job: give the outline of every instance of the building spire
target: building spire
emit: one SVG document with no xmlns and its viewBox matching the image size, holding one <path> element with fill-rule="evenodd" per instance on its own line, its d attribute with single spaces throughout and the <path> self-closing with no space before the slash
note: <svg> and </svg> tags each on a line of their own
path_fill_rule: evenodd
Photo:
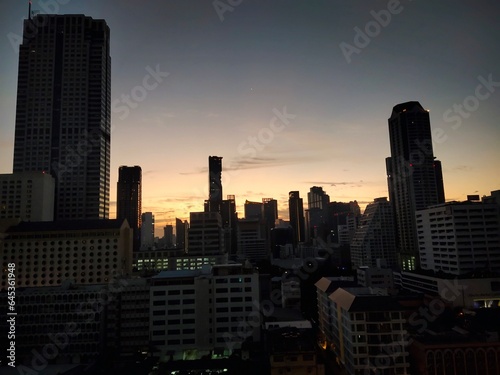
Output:
<svg viewBox="0 0 500 375">
<path fill-rule="evenodd" d="M 28 19 L 31 20 L 31 10 L 32 2 L 33 1 L 29 0 L 29 6 L 28 15 Z"/>
</svg>

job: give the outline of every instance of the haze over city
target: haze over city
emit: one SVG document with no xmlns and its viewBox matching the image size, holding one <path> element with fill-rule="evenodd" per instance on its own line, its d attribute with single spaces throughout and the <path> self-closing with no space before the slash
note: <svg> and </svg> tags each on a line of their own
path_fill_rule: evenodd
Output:
<svg viewBox="0 0 500 375">
<path fill-rule="evenodd" d="M 497 47 L 499 3 L 468 1 L 458 3 L 445 0 L 431 6 L 421 1 L 321 1 L 311 5 L 301 1 L 243 1 L 222 9 L 214 2 L 176 1 L 169 2 L 135 1 L 33 1 L 33 8 L 41 13 L 84 14 L 107 22 L 111 30 L 112 82 L 111 219 L 115 214 L 117 172 L 120 165 L 140 165 L 143 172 L 143 212 L 152 211 L 156 218 L 157 230 L 179 218 L 187 219 L 190 211 L 203 211 L 203 202 L 208 196 L 208 155 L 223 156 L 223 195 L 235 194 L 238 211 L 242 218 L 244 200 L 259 201 L 265 197 L 278 199 L 280 217 L 287 219 L 288 191 L 297 190 L 304 196 L 311 186 L 322 186 L 333 202 L 357 200 L 362 207 L 377 197 L 388 196 L 384 158 L 390 155 L 387 121 L 395 104 L 417 99 L 430 113 L 435 155 L 442 162 L 446 200 L 464 200 L 467 194 L 486 195 L 500 186 L 500 128 L 497 123 L 500 113 L 500 54 Z M 27 1 L 4 0 L 0 5 L 0 70 L 0 112 L 2 116 L 0 131 L 0 173 L 12 173 L 18 54 L 23 18 L 27 17 Z"/>
</svg>

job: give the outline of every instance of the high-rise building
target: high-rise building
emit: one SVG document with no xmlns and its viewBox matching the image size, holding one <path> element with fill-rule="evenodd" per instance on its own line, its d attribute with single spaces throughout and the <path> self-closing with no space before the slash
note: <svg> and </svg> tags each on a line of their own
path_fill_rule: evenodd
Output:
<svg viewBox="0 0 500 375">
<path fill-rule="evenodd" d="M 245 219 L 262 219 L 263 209 L 263 203 L 259 202 L 254 202 L 247 200 L 246 200 L 244 205 Z"/>
<path fill-rule="evenodd" d="M 39 15 L 24 21 L 23 41 L 20 47 L 13 172 L 48 172 L 56 179 L 54 219 L 107 219 L 109 215 L 111 88 L 110 32 L 106 22 L 81 15 Z"/>
<path fill-rule="evenodd" d="M 165 226 L 164 227 L 164 233 L 163 244 L 167 249 L 175 247 L 174 246 L 174 242 L 173 225 L 167 225 Z"/>
<path fill-rule="evenodd" d="M 216 255 L 223 254 L 225 251 L 224 238 L 221 215 L 217 212 L 190 212 L 190 227 L 188 233 L 188 255 Z"/>
<path fill-rule="evenodd" d="M 329 196 L 324 192 L 322 187 L 313 186 L 308 193 L 308 208 L 306 211 L 306 240 L 309 241 L 318 237 L 324 240 L 326 240 L 328 232 L 327 230 L 327 226 L 328 204 L 330 203 Z"/>
<path fill-rule="evenodd" d="M 434 159 L 429 112 L 422 107 L 419 102 L 413 101 L 396 105 L 393 109 L 392 114 L 388 121 L 390 139 L 391 157 L 386 159 L 389 194 L 393 206 L 397 229 L 399 261 L 402 268 L 406 270 L 411 270 L 419 267 L 419 262 L 415 215 L 416 211 L 444 202 L 444 190 L 440 163 Z"/>
<path fill-rule="evenodd" d="M 150 250 L 154 248 L 154 244 L 155 236 L 154 237 L 155 229 L 155 220 L 154 216 L 152 212 L 146 212 L 141 215 L 141 222 L 142 224 L 140 229 L 141 233 L 141 250 Z"/>
<path fill-rule="evenodd" d="M 119 177 L 117 185 L 117 219 L 126 219 L 134 232 L 134 249 L 136 252 L 139 248 L 140 242 L 140 233 L 142 209 L 142 171 L 140 166 L 135 166 L 131 167 L 125 166 L 121 166 L 119 169 Z"/>
<path fill-rule="evenodd" d="M 299 191 L 290 191 L 289 194 L 289 215 L 290 225 L 293 229 L 294 233 L 294 245 L 300 242 L 304 242 L 305 238 L 304 233 L 304 221 L 303 200 L 300 196 Z"/>
<path fill-rule="evenodd" d="M 181 219 L 177 218 L 176 219 L 176 248 L 186 250 L 187 246 L 187 241 L 189 225 L 187 221 L 182 221 Z"/>
<path fill-rule="evenodd" d="M 214 156 L 209 156 L 209 198 L 206 204 L 205 211 L 216 212 L 220 213 L 223 196 L 222 187 L 222 157 Z"/>
<path fill-rule="evenodd" d="M 235 256 L 237 252 L 237 232 L 238 218 L 236 208 L 236 203 L 234 195 L 228 195 L 226 199 L 221 201 L 221 206 L 220 213 L 221 215 L 225 249 L 226 253 L 232 256 Z"/>
<path fill-rule="evenodd" d="M 264 198 L 262 199 L 263 207 L 263 217 L 266 222 L 266 224 L 270 229 L 275 227 L 275 223 L 278 218 L 278 201 L 272 198 Z"/>
<path fill-rule="evenodd" d="M 351 258 L 353 266 L 358 267 L 362 266 L 377 267 L 377 259 L 384 259 L 386 264 L 390 267 L 397 267 L 396 241 L 392 208 L 390 202 L 385 198 L 376 198 L 373 203 L 368 204 L 360 220 L 360 225 L 356 231 L 351 243 Z"/>
</svg>

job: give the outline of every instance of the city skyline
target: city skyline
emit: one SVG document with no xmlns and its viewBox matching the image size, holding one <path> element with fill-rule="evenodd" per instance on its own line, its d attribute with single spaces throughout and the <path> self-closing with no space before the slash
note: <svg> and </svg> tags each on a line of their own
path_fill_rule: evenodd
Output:
<svg viewBox="0 0 500 375">
<path fill-rule="evenodd" d="M 384 159 L 390 153 L 387 121 L 394 105 L 408 101 L 418 101 L 429 111 L 434 141 L 434 154 L 442 161 L 444 184 L 447 200 L 464 200 L 467 194 L 487 195 L 500 186 L 500 152 L 497 145 L 500 131 L 495 121 L 500 113 L 498 51 L 491 48 L 500 32 L 494 16 L 500 5 L 488 4 L 479 11 L 470 0 L 460 5 L 446 1 L 434 6 L 431 13 L 423 3 L 403 1 L 395 8 L 389 8 L 388 3 L 352 4 L 342 1 L 308 8 L 298 2 L 268 4 L 244 2 L 221 15 L 211 2 L 194 6 L 192 2 L 142 5 L 134 10 L 135 1 L 106 3 L 74 1 L 56 2 L 58 14 L 84 14 L 95 19 L 105 19 L 111 30 L 112 84 L 110 219 L 116 216 L 116 187 L 119 165 L 139 165 L 143 170 L 143 212 L 154 212 L 159 234 L 165 224 L 173 224 L 176 217 L 187 219 L 190 212 L 201 212 L 209 191 L 207 181 L 207 156 L 223 156 L 222 179 L 224 194 L 236 195 L 237 210 L 242 218 L 244 200 L 278 199 L 280 217 L 287 218 L 288 191 L 300 191 L 303 197 L 311 186 L 322 186 L 333 202 L 357 200 L 363 208 L 375 198 L 388 196 Z M 12 173 L 18 54 L 16 36 L 22 35 L 22 19 L 27 17 L 27 3 L 7 1 L 0 4 L 2 19 L 0 52 L 2 56 L 0 90 L 1 136 L 0 173 Z M 356 44 L 356 29 L 373 33 L 365 47 Z M 354 46 L 359 52 L 346 53 L 346 45 Z M 131 55 L 128 40 L 139 47 Z M 142 100 L 128 102 L 122 98 L 126 95 Z M 44 12 L 41 5 L 34 1 L 33 8 Z"/>
</svg>

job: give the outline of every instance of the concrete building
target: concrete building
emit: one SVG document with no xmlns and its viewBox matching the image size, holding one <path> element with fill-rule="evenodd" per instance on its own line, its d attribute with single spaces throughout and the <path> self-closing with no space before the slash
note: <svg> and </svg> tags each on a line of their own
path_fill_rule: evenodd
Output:
<svg viewBox="0 0 500 375">
<path fill-rule="evenodd" d="M 134 271 L 147 274 L 154 274 L 163 271 L 169 270 L 173 271 L 178 270 L 195 270 L 200 269 L 205 265 L 228 264 L 228 254 L 226 253 L 217 255 L 193 256 L 185 255 L 181 250 L 153 250 L 151 251 L 143 251 L 134 253 Z"/>
<path fill-rule="evenodd" d="M 401 271 L 402 272 L 394 272 L 394 279 L 395 287 L 419 293 L 425 293 L 432 296 L 438 296 L 455 307 L 476 308 L 498 308 L 500 305 L 500 279 L 496 277 L 460 278 L 449 275 L 427 275 L 422 273 Z"/>
<path fill-rule="evenodd" d="M 416 219 L 421 263 L 422 269 L 437 271 L 442 271 L 449 274 L 460 275 L 480 270 L 486 270 L 500 273 L 500 204 L 492 203 L 467 201 L 463 202 L 451 202 L 416 212 Z"/>
<path fill-rule="evenodd" d="M 260 324 L 255 324 L 252 320 L 252 316 L 259 312 L 255 302 L 259 300 L 259 278 L 256 272 L 239 264 L 208 266 L 198 270 L 165 271 L 152 278 L 150 293 L 151 302 L 150 313 L 150 333 L 154 350 L 161 358 L 188 359 L 197 359 L 213 351 L 229 356 L 235 349 L 239 349 L 244 340 L 251 337 L 257 342 L 260 338 Z"/>
<path fill-rule="evenodd" d="M 339 288 L 332 292 L 329 288 L 332 282 L 325 277 L 316 282 L 319 320 L 319 324 L 324 348 L 330 347 L 337 356 L 339 362 L 344 368 L 346 373 L 350 375 L 381 371 L 388 374 L 408 374 L 409 365 L 407 332 L 405 328 L 405 316 L 407 309 L 397 298 L 386 295 L 380 290 L 369 288 Z"/>
<path fill-rule="evenodd" d="M 351 243 L 351 259 L 354 267 L 366 266 L 371 267 L 376 267 L 377 259 L 384 259 L 389 267 L 396 267 L 398 263 L 396 241 L 393 214 L 391 205 L 386 198 L 376 198 L 373 203 L 368 204 L 360 220 L 360 224 L 355 233 Z"/>
<path fill-rule="evenodd" d="M 266 226 L 266 222 L 262 219 L 256 218 L 250 219 L 246 218 L 238 220 L 238 253 L 241 258 L 246 259 L 253 263 L 266 259 L 269 259 L 270 255 L 270 246 L 267 240 L 266 235 L 267 231 Z"/>
<path fill-rule="evenodd" d="M 106 309 L 106 348 L 109 352 L 119 356 L 132 356 L 140 352 L 149 351 L 149 333 L 150 283 L 149 279 L 137 278 L 124 278 L 115 280 L 114 284 L 107 285 L 108 295 Z"/>
<path fill-rule="evenodd" d="M 56 220 L 108 219 L 109 215 L 111 112 L 111 77 L 110 32 L 107 22 L 82 15 L 55 15 L 39 14 L 25 21 L 22 43 L 19 48 L 19 66 L 14 149 L 13 172 L 47 172 L 55 178 L 55 209 L 54 216 Z"/>
<path fill-rule="evenodd" d="M 362 266 L 357 269 L 357 276 L 358 284 L 364 287 L 369 287 L 386 289 L 390 291 L 394 289 L 393 272 L 392 270 L 387 268 L 373 267 Z"/>
<path fill-rule="evenodd" d="M 267 340 L 269 348 L 270 364 L 271 368 L 270 375 L 286 374 L 295 375 L 324 375 L 325 371 L 324 364 L 318 362 L 315 340 L 310 333 L 310 330 L 300 329 L 288 326 L 289 327 L 276 328 L 268 330 L 267 335 Z"/>
<path fill-rule="evenodd" d="M 100 311 L 96 307 L 96 303 L 109 300 L 106 285 L 94 285 L 76 286 L 69 283 L 56 287 L 43 287 L 21 288 L 16 289 L 15 343 L 17 364 L 26 363 L 25 370 L 18 366 L 17 371 L 30 372 L 34 363 L 43 363 L 41 359 L 56 359 L 58 363 L 89 363 L 96 360 L 105 350 L 106 315 L 104 311 L 107 307 L 104 302 Z M 7 293 L 0 293 L 0 300 L 3 312 L 7 313 Z M 43 353 L 49 353 L 47 358 Z M 3 321 L 0 326 L 5 326 Z M 38 360 L 33 362 L 34 358 Z"/>
<path fill-rule="evenodd" d="M 490 341 L 477 337 L 471 337 L 461 334 L 459 330 L 446 335 L 428 335 L 411 340 L 410 352 L 414 366 L 413 375 L 421 375 L 458 374 L 465 375 L 496 375 L 500 373 L 500 343 L 497 338 Z"/>
<path fill-rule="evenodd" d="M 19 172 L 11 174 L 0 174 L 0 219 L 20 219 L 23 221 L 52 221 L 54 218 L 54 206 L 55 180 L 50 174 L 41 172 Z"/>
<path fill-rule="evenodd" d="M 221 216 L 219 212 L 190 212 L 190 226 L 188 234 L 188 255 L 198 256 L 213 255 L 219 255 L 225 252 L 224 239 Z"/>
<path fill-rule="evenodd" d="M 114 277 L 131 274 L 132 268 L 132 232 L 126 221 L 112 220 L 68 220 L 70 221 L 46 222 L 5 222 L 0 225 L 0 253 L 4 266 L 8 263 L 16 263 L 16 287 L 47 286 L 59 286 L 66 280 L 72 280 L 77 284 L 97 284 L 109 282 Z M 7 271 L 5 267 L 1 279 L 1 289 L 7 289 Z"/>
</svg>

